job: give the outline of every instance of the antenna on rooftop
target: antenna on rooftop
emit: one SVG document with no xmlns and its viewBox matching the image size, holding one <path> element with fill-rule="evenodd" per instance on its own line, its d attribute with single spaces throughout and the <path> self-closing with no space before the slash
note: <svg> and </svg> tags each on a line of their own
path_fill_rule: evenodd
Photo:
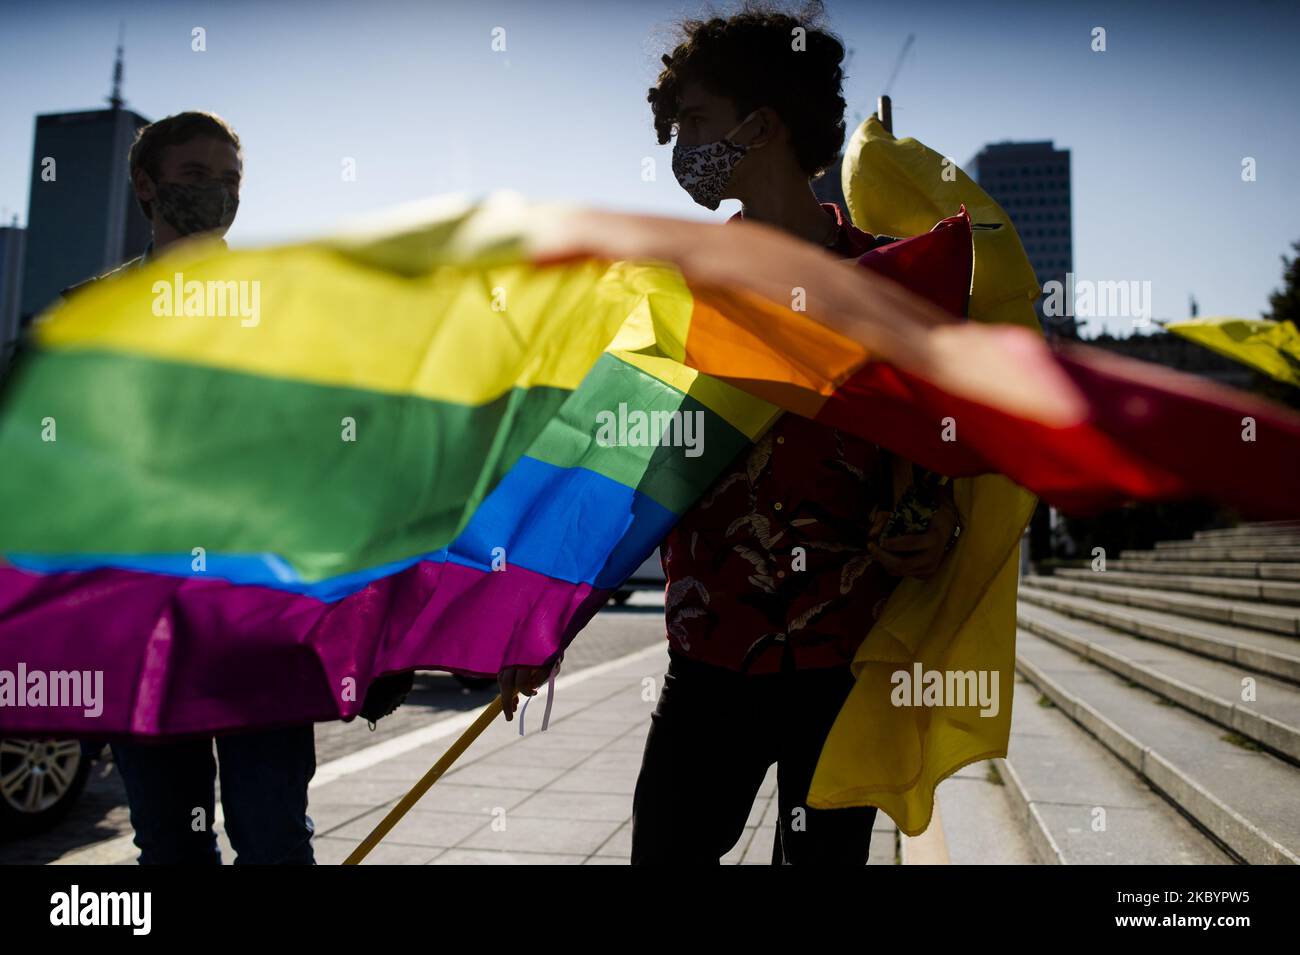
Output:
<svg viewBox="0 0 1300 955">
<path fill-rule="evenodd" d="M 898 75 L 901 70 L 906 55 L 915 41 L 915 34 L 909 34 L 904 43 L 901 49 L 893 70 L 884 88 L 884 95 L 888 95 L 891 88 Z"/>
<path fill-rule="evenodd" d="M 902 47 L 893 69 L 878 101 L 878 109 L 877 113 L 884 128 L 892 134 L 893 130 L 892 115 L 892 101 L 889 92 L 903 65 L 906 56 L 915 41 L 915 34 L 909 34 Z"/>
<path fill-rule="evenodd" d="M 119 23 L 119 33 L 113 77 L 113 85 L 111 94 L 107 101 L 114 110 L 121 109 L 125 102 L 121 94 L 121 90 L 124 71 L 124 22 Z"/>
</svg>

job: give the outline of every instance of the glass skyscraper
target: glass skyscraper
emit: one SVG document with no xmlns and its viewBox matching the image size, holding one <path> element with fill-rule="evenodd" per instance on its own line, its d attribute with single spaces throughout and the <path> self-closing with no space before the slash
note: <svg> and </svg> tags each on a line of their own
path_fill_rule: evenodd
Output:
<svg viewBox="0 0 1300 955">
<path fill-rule="evenodd" d="M 966 171 L 1006 212 L 1014 224 L 1037 276 L 1040 289 L 1049 281 L 1058 281 L 1067 289 L 1067 274 L 1073 271 L 1070 151 L 1056 148 L 1051 140 L 1019 143 L 1007 142 L 987 145 L 965 166 Z M 1043 299 L 1040 295 L 1036 308 L 1045 330 L 1057 335 L 1077 337 L 1077 324 L 1073 318 L 1064 316 L 1045 318 L 1042 313 Z"/>
<path fill-rule="evenodd" d="M 22 321 L 26 321 L 56 300 L 63 289 L 116 266 L 142 253 L 150 238 L 150 226 L 138 208 L 129 179 L 128 152 L 138 129 L 150 121 L 131 111 L 117 106 L 107 109 L 36 116 L 21 304 Z"/>
</svg>

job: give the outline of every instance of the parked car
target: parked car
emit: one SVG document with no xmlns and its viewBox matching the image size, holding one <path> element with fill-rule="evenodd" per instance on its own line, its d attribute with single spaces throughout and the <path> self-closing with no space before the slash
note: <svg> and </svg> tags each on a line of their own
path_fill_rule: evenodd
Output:
<svg viewBox="0 0 1300 955">
<path fill-rule="evenodd" d="M 624 605 L 635 592 L 652 590 L 662 592 L 666 582 L 660 555 L 660 551 L 657 547 L 653 552 L 624 583 L 620 589 L 610 596 L 615 605 Z"/>
<path fill-rule="evenodd" d="M 0 840 L 33 834 L 50 828 L 62 819 L 78 801 L 84 789 L 92 764 L 103 748 L 102 744 L 91 744 L 69 739 L 0 739 Z"/>
</svg>

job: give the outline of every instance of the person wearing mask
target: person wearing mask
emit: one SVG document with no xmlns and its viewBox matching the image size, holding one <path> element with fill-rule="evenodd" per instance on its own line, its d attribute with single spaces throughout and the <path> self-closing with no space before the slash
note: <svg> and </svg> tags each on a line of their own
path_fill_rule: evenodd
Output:
<svg viewBox="0 0 1300 955">
<path fill-rule="evenodd" d="M 315 772 L 314 727 L 306 725 L 177 741 L 153 742 L 118 740 L 111 742 L 114 761 L 124 781 L 140 864 L 221 864 L 221 855 L 214 830 L 215 784 L 219 774 L 225 828 L 235 851 L 237 864 L 313 864 L 313 823 L 308 813 L 308 785 Z M 64 291 L 67 296 L 123 271 L 141 266 L 177 243 L 194 238 L 222 239 L 237 215 L 243 168 L 240 139 L 225 121 L 212 113 L 192 111 L 175 114 L 140 129 L 128 155 L 131 181 L 138 204 L 151 226 L 152 238 L 142 255 L 107 273 Z"/>
<path fill-rule="evenodd" d="M 774 833 L 772 864 L 866 864 L 876 810 L 873 806 L 820 810 L 803 806 L 823 744 L 855 680 L 849 664 L 901 577 L 933 575 L 961 531 L 950 485 L 860 437 L 787 413 L 758 441 L 739 455 L 668 535 L 660 551 L 667 581 L 665 607 L 670 664 L 654 711 L 634 796 L 631 862 L 715 864 L 739 841 L 768 768 L 777 766 L 779 816 Z M 838 203 L 818 201 L 810 181 L 834 165 L 845 138 L 841 42 L 809 18 L 756 8 L 728 17 L 684 22 L 682 43 L 662 58 L 664 67 L 648 97 L 661 143 L 675 136 L 672 171 L 694 202 L 713 210 L 726 198 L 743 204 L 729 221 L 757 220 L 782 229 L 849 261 L 896 240 L 855 229 Z M 898 533 L 890 524 L 903 487 L 927 487 L 936 510 L 924 531 Z"/>
</svg>

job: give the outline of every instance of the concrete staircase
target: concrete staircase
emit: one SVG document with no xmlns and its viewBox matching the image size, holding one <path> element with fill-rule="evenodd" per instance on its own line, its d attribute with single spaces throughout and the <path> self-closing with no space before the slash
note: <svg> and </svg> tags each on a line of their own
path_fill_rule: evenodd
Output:
<svg viewBox="0 0 1300 955">
<path fill-rule="evenodd" d="M 1278 864 L 1300 862 L 1300 522 L 1274 522 L 1197 533 L 1192 540 L 1161 542 L 1151 551 L 1126 551 L 1100 569 L 1091 564 L 1022 579 L 1018 613 L 1016 696 L 1009 759 L 994 761 L 994 770 L 1039 862 L 1051 863 L 1108 863 Z"/>
</svg>

